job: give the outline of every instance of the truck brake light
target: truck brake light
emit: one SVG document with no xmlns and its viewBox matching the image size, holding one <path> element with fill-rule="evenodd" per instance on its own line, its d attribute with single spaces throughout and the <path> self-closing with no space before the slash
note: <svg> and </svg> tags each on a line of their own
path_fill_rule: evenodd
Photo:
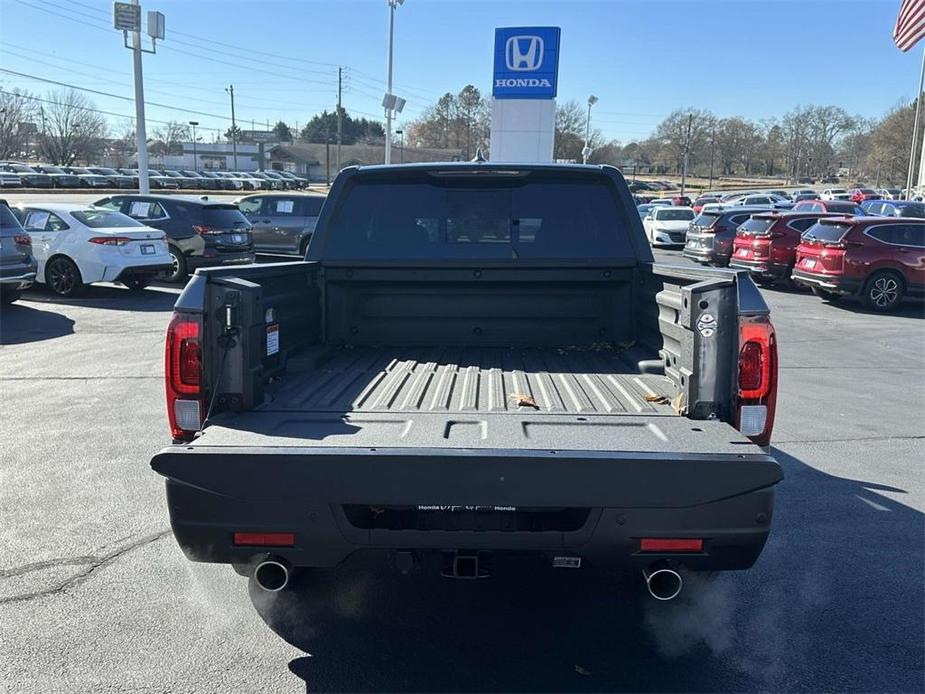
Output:
<svg viewBox="0 0 925 694">
<path fill-rule="evenodd" d="M 202 392 L 201 383 L 202 360 L 201 353 L 201 320 L 199 315 L 183 312 L 174 312 L 167 330 L 165 357 L 165 383 L 169 424 L 174 438 L 189 440 L 201 427 L 204 396 Z"/>
<path fill-rule="evenodd" d="M 738 429 L 760 446 L 769 446 L 774 421 L 777 391 L 777 371 L 778 365 L 776 335 L 770 319 L 766 316 L 745 316 L 740 319 L 738 374 Z"/>
</svg>

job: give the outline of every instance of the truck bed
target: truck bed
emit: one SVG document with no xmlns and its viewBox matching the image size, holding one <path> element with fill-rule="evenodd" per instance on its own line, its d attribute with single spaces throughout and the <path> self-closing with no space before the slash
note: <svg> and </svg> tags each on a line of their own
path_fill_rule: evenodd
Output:
<svg viewBox="0 0 925 694">
<path fill-rule="evenodd" d="M 676 386 L 662 374 L 640 374 L 631 353 L 601 344 L 588 347 L 535 348 L 409 347 L 317 348 L 289 361 L 284 379 L 266 392 L 266 402 L 249 412 L 218 414 L 192 446 L 376 447 L 567 449 L 739 453 L 752 447 L 734 428 L 720 421 L 692 421 L 675 414 Z"/>
</svg>

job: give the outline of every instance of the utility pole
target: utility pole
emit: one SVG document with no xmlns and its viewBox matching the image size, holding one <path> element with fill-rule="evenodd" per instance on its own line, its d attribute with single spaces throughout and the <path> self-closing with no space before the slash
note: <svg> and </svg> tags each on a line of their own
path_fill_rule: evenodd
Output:
<svg viewBox="0 0 925 694">
<path fill-rule="evenodd" d="M 394 22 L 395 9 L 406 0 L 388 0 L 390 10 L 389 19 L 389 30 L 387 72 L 387 88 L 383 103 L 386 119 L 384 164 L 391 164 L 391 144 L 393 111 L 400 111 L 404 103 L 402 100 L 400 107 L 392 91 L 393 56 Z"/>
<path fill-rule="evenodd" d="M 232 127 L 231 127 L 233 151 L 233 167 L 234 171 L 238 171 L 237 158 L 237 131 L 235 118 L 234 95 L 234 89 L 232 84 L 225 91 L 230 94 Z"/>
<path fill-rule="evenodd" d="M 331 142 L 330 125 L 329 120 L 326 126 L 325 158 L 326 172 L 326 184 L 330 186 L 330 146 Z"/>
<path fill-rule="evenodd" d="M 196 121 L 189 121 L 189 124 L 192 128 L 193 154 L 193 170 L 198 172 L 197 153 L 196 127 L 200 124 Z"/>
<path fill-rule="evenodd" d="M 337 109 L 337 136 L 336 159 L 336 170 L 340 172 L 341 166 L 341 155 L 342 133 L 342 67 L 338 66 L 338 86 Z"/>
<path fill-rule="evenodd" d="M 140 21 L 136 31 L 132 31 L 133 66 L 134 80 L 134 95 L 136 119 L 136 138 L 139 193 L 146 195 L 150 193 L 148 168 L 148 159 L 145 117 L 145 109 L 143 87 L 142 59 Z M 132 4 L 139 7 L 139 15 L 141 11 L 139 0 L 132 0 Z"/>
<path fill-rule="evenodd" d="M 715 124 L 711 131 L 711 144 L 710 167 L 708 190 L 712 189 L 712 186 L 714 174 L 714 167 L 715 145 Z"/>
<path fill-rule="evenodd" d="M 686 141 L 684 152 L 683 166 L 681 188 L 680 195 L 684 196 L 686 188 L 686 180 L 688 167 L 690 148 L 692 121 L 692 114 L 689 114 Z"/>
<path fill-rule="evenodd" d="M 586 125 L 585 143 L 581 153 L 582 153 L 582 163 L 587 165 L 587 160 L 591 153 L 590 142 L 591 110 L 592 106 L 597 102 L 598 98 L 592 94 L 588 99 L 587 103 L 588 105 Z"/>
</svg>

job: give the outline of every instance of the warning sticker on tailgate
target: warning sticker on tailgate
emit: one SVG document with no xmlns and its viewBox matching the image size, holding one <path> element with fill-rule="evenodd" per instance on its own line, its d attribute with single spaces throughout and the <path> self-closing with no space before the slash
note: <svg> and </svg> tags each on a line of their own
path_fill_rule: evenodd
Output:
<svg viewBox="0 0 925 694">
<path fill-rule="evenodd" d="M 267 326 L 266 353 L 268 357 L 279 352 L 279 324 L 271 324 Z"/>
</svg>

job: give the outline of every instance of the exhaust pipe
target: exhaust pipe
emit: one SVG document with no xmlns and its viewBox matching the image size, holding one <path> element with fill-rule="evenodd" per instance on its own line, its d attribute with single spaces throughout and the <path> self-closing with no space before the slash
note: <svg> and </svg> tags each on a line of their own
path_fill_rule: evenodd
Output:
<svg viewBox="0 0 925 694">
<path fill-rule="evenodd" d="M 683 586 L 683 580 L 679 573 L 665 563 L 657 563 L 643 570 L 643 575 L 649 592 L 652 597 L 661 601 L 670 601 L 679 595 Z"/>
<path fill-rule="evenodd" d="M 291 565 L 284 559 L 277 557 L 269 557 L 257 565 L 254 571 L 254 580 L 261 589 L 268 592 L 278 592 L 286 588 L 289 584 L 293 571 Z"/>
</svg>

